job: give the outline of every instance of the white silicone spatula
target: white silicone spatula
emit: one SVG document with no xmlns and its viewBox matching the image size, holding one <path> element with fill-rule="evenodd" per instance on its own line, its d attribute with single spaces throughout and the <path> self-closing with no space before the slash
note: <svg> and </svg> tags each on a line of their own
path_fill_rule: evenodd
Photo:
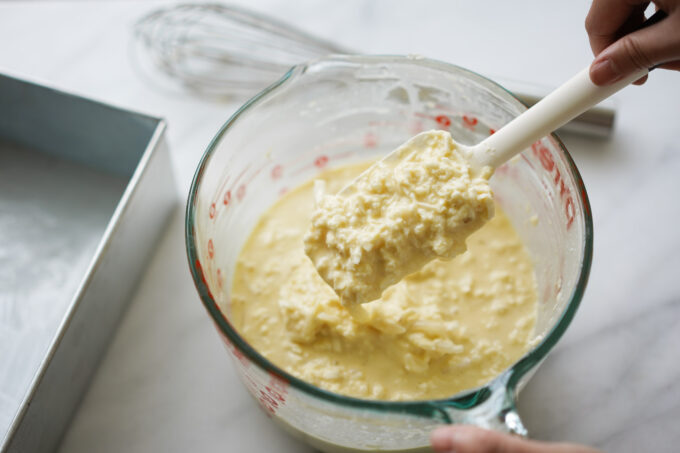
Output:
<svg viewBox="0 0 680 453">
<path fill-rule="evenodd" d="M 515 155 L 521 152 L 533 143 L 557 129 L 582 113 L 648 73 L 648 69 L 643 69 L 619 81 L 607 86 L 597 86 L 591 81 L 588 66 L 529 109 L 478 144 L 473 146 L 458 145 L 468 159 L 473 168 L 480 169 L 486 166 L 497 168 Z"/>
</svg>

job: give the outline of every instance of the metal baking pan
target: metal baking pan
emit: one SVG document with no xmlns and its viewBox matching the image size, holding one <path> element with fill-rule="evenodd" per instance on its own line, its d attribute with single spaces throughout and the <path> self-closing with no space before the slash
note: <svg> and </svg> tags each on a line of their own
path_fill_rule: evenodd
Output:
<svg viewBox="0 0 680 453">
<path fill-rule="evenodd" d="M 164 138 L 165 123 L 160 119 L 114 107 L 6 75 L 0 75 L 0 452 L 23 452 L 53 451 L 87 387 L 162 231 L 179 199 Z"/>
</svg>

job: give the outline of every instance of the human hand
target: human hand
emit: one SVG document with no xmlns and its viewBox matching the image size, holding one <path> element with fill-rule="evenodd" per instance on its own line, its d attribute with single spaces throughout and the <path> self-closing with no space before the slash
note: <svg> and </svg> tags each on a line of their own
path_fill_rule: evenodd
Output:
<svg viewBox="0 0 680 453">
<path fill-rule="evenodd" d="M 431 443 L 435 452 L 440 453 L 562 453 L 600 453 L 599 451 L 589 447 L 574 444 L 558 443 L 549 443 L 525 439 L 511 435 L 467 425 L 450 425 L 438 428 L 431 434 Z"/>
<path fill-rule="evenodd" d="M 592 4 L 586 19 L 586 29 L 595 58 L 590 68 L 590 78 L 597 85 L 607 85 L 623 78 L 642 68 L 651 68 L 655 66 L 673 70 L 680 70 L 680 0 L 654 0 L 654 4 L 669 16 L 655 24 L 643 29 L 638 29 L 645 19 L 644 12 L 650 2 L 642 0 L 593 0 Z M 647 79 L 644 77 L 634 83 L 641 84 Z"/>
</svg>

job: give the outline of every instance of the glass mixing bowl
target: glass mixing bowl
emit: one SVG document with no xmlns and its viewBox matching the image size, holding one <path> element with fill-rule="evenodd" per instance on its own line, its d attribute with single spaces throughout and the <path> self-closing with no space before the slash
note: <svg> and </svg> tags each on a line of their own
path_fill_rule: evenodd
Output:
<svg viewBox="0 0 680 453">
<path fill-rule="evenodd" d="M 525 110 L 525 106 L 499 85 L 463 68 L 418 57 L 336 56 L 293 67 L 283 78 L 247 102 L 223 126 L 206 150 L 192 183 L 186 213 L 186 246 L 192 274 L 201 298 L 224 341 L 247 388 L 273 420 L 322 451 L 427 451 L 430 430 L 443 423 L 468 423 L 523 434 L 527 434 L 515 410 L 516 394 L 567 328 L 581 300 L 590 269 L 592 250 L 592 219 L 584 185 L 568 152 L 555 136 L 547 136 L 497 170 L 491 181 L 497 199 L 534 259 L 538 292 L 538 315 L 532 347 L 520 360 L 484 386 L 439 400 L 391 402 L 358 399 L 335 394 L 309 384 L 280 369 L 252 348 L 230 322 L 230 290 L 235 262 L 243 244 L 261 214 L 281 195 L 326 168 L 382 156 L 421 130 L 437 128 L 450 130 L 457 142 L 475 144 Z"/>
</svg>

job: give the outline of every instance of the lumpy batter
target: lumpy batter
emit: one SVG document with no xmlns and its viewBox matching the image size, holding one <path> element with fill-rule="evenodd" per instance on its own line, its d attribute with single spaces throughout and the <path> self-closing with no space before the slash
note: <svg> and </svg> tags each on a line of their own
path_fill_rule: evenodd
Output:
<svg viewBox="0 0 680 453">
<path fill-rule="evenodd" d="M 303 380 L 330 391 L 355 397 L 386 400 L 416 400 L 448 397 L 461 391 L 483 385 L 525 354 L 532 337 L 536 313 L 536 287 L 532 262 L 506 216 L 497 206 L 495 217 L 468 238 L 466 252 L 449 261 L 435 260 L 384 291 L 380 299 L 364 305 L 368 315 L 364 320 L 352 317 L 333 290 L 325 283 L 304 251 L 303 236 L 309 228 L 313 204 L 313 184 L 311 180 L 283 196 L 262 216 L 240 254 L 235 271 L 232 292 L 232 318 L 237 329 L 253 347 L 275 364 Z M 365 164 L 326 171 L 318 177 L 325 181 L 329 192 L 337 191 L 369 166 Z"/>
<path fill-rule="evenodd" d="M 448 132 L 433 130 L 419 134 L 398 148 L 388 159 L 379 161 L 339 194 L 318 195 L 317 205 L 312 214 L 311 228 L 304 238 L 305 250 L 322 278 L 335 290 L 343 304 L 350 308 L 379 298 L 384 290 L 436 258 L 449 259 L 465 251 L 465 239 L 493 216 L 493 199 L 488 180 L 493 170 L 488 167 L 476 172 L 462 154 Z"/>
</svg>

